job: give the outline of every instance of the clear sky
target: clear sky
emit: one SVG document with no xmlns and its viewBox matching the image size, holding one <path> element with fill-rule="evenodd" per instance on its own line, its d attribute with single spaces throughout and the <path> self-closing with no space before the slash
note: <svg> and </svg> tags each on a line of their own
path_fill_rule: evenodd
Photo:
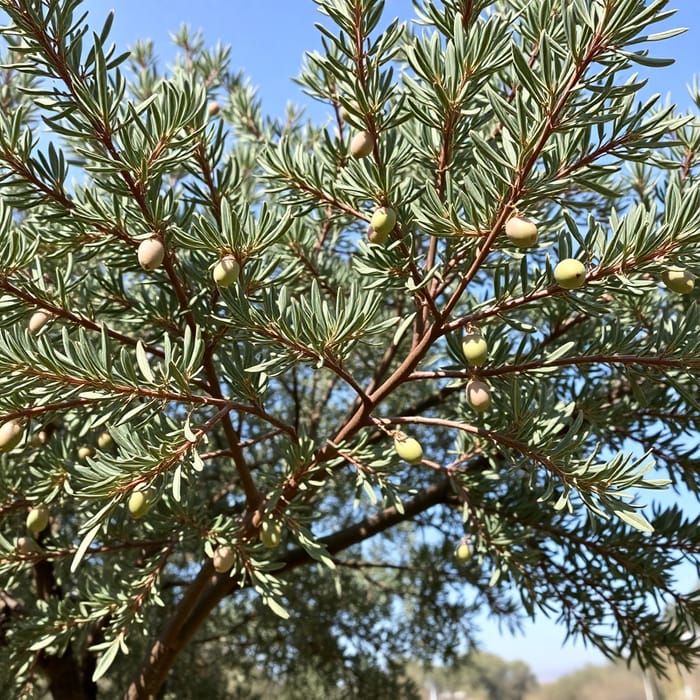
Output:
<svg viewBox="0 0 700 700">
<path fill-rule="evenodd" d="M 167 65 L 174 54 L 169 35 L 183 24 L 202 30 L 208 44 L 231 44 L 232 69 L 242 69 L 258 89 L 265 114 L 282 116 L 287 102 L 308 105 L 308 100 L 292 80 L 301 67 L 305 50 L 321 50 L 320 36 L 313 23 L 327 19 L 321 16 L 312 0 L 171 0 L 86 0 L 84 7 L 90 12 L 89 21 L 94 29 L 99 30 L 107 11 L 116 9 L 112 38 L 120 51 L 129 46 L 137 39 L 152 38 L 158 55 Z M 548 680 L 590 662 L 604 662 L 603 657 L 597 651 L 568 643 L 563 649 L 564 630 L 545 618 L 527 625 L 524 635 L 501 634 L 492 620 L 484 618 L 481 625 L 484 647 L 506 658 L 525 660 L 541 680 Z M 671 0 L 669 7 L 677 9 L 677 14 L 662 27 L 686 27 L 686 34 L 649 45 L 652 56 L 676 58 L 675 66 L 653 70 L 639 69 L 650 79 L 644 97 L 657 93 L 668 96 L 682 109 L 689 109 L 691 104 L 686 85 L 690 83 L 694 71 L 700 76 L 700 0 Z M 408 19 L 413 16 L 411 0 L 386 0 L 385 16 Z M 687 567 L 683 576 L 687 589 L 694 584 L 694 573 Z M 325 115 L 325 110 L 312 106 L 310 116 Z M 670 501 L 677 497 L 667 494 Z"/>
</svg>

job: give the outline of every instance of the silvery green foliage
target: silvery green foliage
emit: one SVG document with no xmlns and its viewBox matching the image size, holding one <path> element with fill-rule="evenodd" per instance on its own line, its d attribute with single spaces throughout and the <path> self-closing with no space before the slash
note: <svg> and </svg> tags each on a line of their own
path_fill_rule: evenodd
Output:
<svg viewBox="0 0 700 700">
<path fill-rule="evenodd" d="M 568 634 L 659 671 L 670 662 L 689 664 L 696 652 L 685 633 L 699 621 L 698 597 L 676 585 L 674 566 L 698 556 L 700 524 L 677 507 L 647 507 L 658 490 L 673 486 L 694 497 L 699 490 L 697 373 L 700 369 L 697 293 L 674 295 L 660 281 L 670 265 L 700 274 L 700 124 L 656 98 L 640 101 L 641 71 L 668 66 L 655 25 L 672 14 L 666 0 L 416 0 L 415 17 L 393 19 L 381 0 L 319 0 L 323 52 L 308 54 L 297 83 L 328 113 L 319 127 L 293 109 L 282 119 L 269 119 L 226 48 L 205 49 L 203 38 L 184 29 L 174 36 L 182 57 L 165 74 L 147 42 L 124 54 L 109 41 L 111 15 L 102 28 L 88 27 L 79 0 L 0 0 L 5 25 L 0 120 L 0 418 L 24 425 L 22 444 L 0 456 L 0 685 L 25 698 L 49 685 L 54 697 L 91 697 L 95 687 L 134 698 L 156 692 L 174 663 L 169 689 L 180 698 L 236 686 L 291 699 L 313 687 L 319 697 L 409 697 L 400 675 L 401 658 L 447 659 L 475 641 L 470 619 L 484 606 L 513 626 L 525 615 L 554 614 Z M 52 520 L 31 552 L 18 549 L 29 504 L 48 504 Z M 523 251 L 508 242 L 503 225 L 516 212 L 538 222 L 538 245 Z M 586 285 L 569 293 L 553 284 L 553 265 L 570 256 L 586 264 Z M 394 207 L 399 222 L 384 246 L 367 241 L 366 226 L 378 206 Z M 461 353 L 462 335 L 478 328 L 490 346 L 486 365 L 469 369 Z M 154 236 L 166 244 L 163 266 L 146 274 L 136 260 L 139 242 Z M 421 441 L 425 457 L 419 466 L 398 461 L 392 440 L 399 429 Z M 464 385 L 473 377 L 491 386 L 492 409 L 477 415 L 465 400 Z M 223 255 L 233 255 L 242 268 L 237 284 L 220 291 L 210 273 Z M 356 131 L 370 131 L 377 145 L 368 158 L 351 159 L 348 144 Z M 237 553 L 232 570 L 214 578 L 210 557 L 224 543 Z M 129 496 L 146 487 L 151 509 L 137 520 L 127 514 Z M 197 660 L 232 653 L 226 670 L 200 672 Z M 457 564 L 451 553 L 465 536 L 475 550 L 468 565 Z M 28 319 L 40 309 L 51 317 L 38 332 L 28 332 Z M 79 457 L 106 430 L 113 443 Z M 259 534 L 281 531 L 282 544 L 267 548 Z M 183 647 L 194 634 L 213 647 Z"/>
</svg>

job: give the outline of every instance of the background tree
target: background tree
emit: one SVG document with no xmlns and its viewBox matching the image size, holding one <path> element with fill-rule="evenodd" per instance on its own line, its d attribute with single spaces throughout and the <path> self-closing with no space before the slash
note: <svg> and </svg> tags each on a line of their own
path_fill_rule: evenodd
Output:
<svg viewBox="0 0 700 700">
<path fill-rule="evenodd" d="M 0 125 L 0 485 L 2 601 L 0 685 L 25 698 L 41 691 L 44 677 L 55 699 L 106 696 L 255 697 L 276 683 L 291 697 L 416 697 L 417 689 L 400 675 L 403 659 L 454 658 L 473 643 L 472 616 L 484 606 L 513 626 L 522 615 L 555 614 L 569 634 L 658 670 L 667 660 L 689 664 L 697 651 L 682 633 L 699 618 L 698 596 L 678 590 L 673 566 L 698 555 L 699 527 L 676 506 L 644 513 L 635 493 L 671 484 L 698 493 L 698 312 L 693 271 L 700 269 L 700 204 L 697 119 L 636 96 L 643 84 L 629 68 L 669 64 L 648 54 L 654 24 L 670 15 L 666 0 L 418 1 L 413 25 L 386 17 L 379 0 L 322 0 L 324 53 L 309 55 L 298 81 L 305 92 L 327 105 L 331 122 L 315 127 L 292 109 L 284 120 L 268 119 L 242 76 L 231 71 L 228 48 L 206 49 L 201 38 L 184 30 L 175 38 L 183 53 L 169 74 L 162 73 L 147 42 L 122 55 L 109 42 L 110 17 L 98 32 L 88 28 L 78 0 L 0 0 L 6 18 Z M 678 612 L 672 621 L 658 614 L 670 602 Z"/>
</svg>

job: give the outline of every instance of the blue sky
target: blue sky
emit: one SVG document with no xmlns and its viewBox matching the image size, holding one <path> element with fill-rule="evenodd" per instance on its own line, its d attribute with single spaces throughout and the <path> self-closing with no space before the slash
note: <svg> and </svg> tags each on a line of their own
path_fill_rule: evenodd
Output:
<svg viewBox="0 0 700 700">
<path fill-rule="evenodd" d="M 206 0 L 199 2 L 188 0 L 124 0 L 120 2 L 103 0 L 86 0 L 84 7 L 90 12 L 89 21 L 94 29 L 99 30 L 107 12 L 114 8 L 116 13 L 112 37 L 120 51 L 140 38 L 153 38 L 157 55 L 167 64 L 174 54 L 169 35 L 183 24 L 202 30 L 208 44 L 219 42 L 232 45 L 232 68 L 243 70 L 259 91 L 265 114 L 282 116 L 286 103 L 309 104 L 293 80 L 302 64 L 304 51 L 321 49 L 319 34 L 313 23 L 323 20 L 312 0 Z M 547 680 L 590 662 L 603 662 L 603 658 L 597 651 L 570 644 L 562 648 L 564 630 L 545 618 L 527 626 L 524 635 L 515 637 L 500 633 L 493 621 L 484 618 L 482 622 L 482 638 L 485 648 L 509 659 L 521 658 L 528 663 L 541 680 Z M 643 96 L 658 93 L 669 96 L 682 109 L 689 109 L 692 104 L 685 85 L 691 82 L 694 70 L 700 74 L 700 29 L 699 0 L 672 0 L 669 6 L 679 10 L 662 28 L 687 27 L 687 33 L 663 42 L 649 45 L 653 56 L 674 57 L 677 63 L 670 68 L 650 70 L 640 69 L 650 80 Z M 385 14 L 408 19 L 413 15 L 410 0 L 386 0 Z M 688 568 L 684 576 L 688 588 L 694 583 L 693 573 Z M 326 115 L 325 110 L 311 106 L 311 116 Z"/>
</svg>

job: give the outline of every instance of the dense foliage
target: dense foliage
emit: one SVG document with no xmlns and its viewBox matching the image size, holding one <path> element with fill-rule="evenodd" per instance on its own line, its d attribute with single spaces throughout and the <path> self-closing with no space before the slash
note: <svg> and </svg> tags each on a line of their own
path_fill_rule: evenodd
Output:
<svg viewBox="0 0 700 700">
<path fill-rule="evenodd" d="M 297 82 L 327 109 L 328 122 L 317 127 L 292 110 L 282 119 L 268 118 L 244 77 L 232 70 L 229 48 L 206 49 L 201 36 L 179 31 L 180 59 L 164 74 L 148 42 L 123 55 L 109 43 L 111 16 L 102 28 L 88 27 L 79 0 L 1 0 L 5 41 L 0 98 L 0 687 L 29 698 L 48 685 L 53 697 L 264 697 L 282 684 L 287 698 L 409 698 L 419 691 L 401 672 L 405 659 L 447 660 L 468 650 L 478 634 L 472 620 L 484 608 L 510 626 L 527 615 L 554 614 L 570 634 L 649 667 L 689 663 L 697 651 L 686 632 L 700 617 L 699 600 L 675 582 L 674 566 L 697 558 L 700 529 L 679 507 L 644 509 L 656 490 L 670 485 L 698 494 L 698 308 L 694 277 L 700 270 L 700 122 L 654 100 L 638 102 L 643 82 L 630 68 L 661 70 L 670 61 L 652 56 L 655 24 L 671 15 L 666 0 L 417 0 L 413 23 L 392 19 L 379 0 L 320 0 L 324 52 L 309 54 Z"/>
</svg>

